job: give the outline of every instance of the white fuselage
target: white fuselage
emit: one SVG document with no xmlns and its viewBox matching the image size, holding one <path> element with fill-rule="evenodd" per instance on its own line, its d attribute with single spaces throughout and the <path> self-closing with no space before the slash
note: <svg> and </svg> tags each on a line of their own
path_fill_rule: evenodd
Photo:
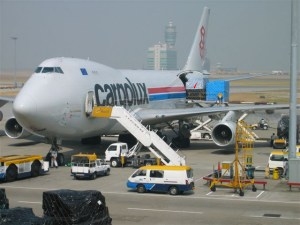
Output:
<svg viewBox="0 0 300 225">
<path fill-rule="evenodd" d="M 54 58 L 45 61 L 40 64 L 37 71 L 31 76 L 15 99 L 13 106 L 13 112 L 18 122 L 29 131 L 42 136 L 51 137 L 57 137 L 65 139 L 72 138 L 81 138 L 107 134 L 116 134 L 126 130 L 114 120 L 99 118 L 91 118 L 86 115 L 86 98 L 88 91 L 94 95 L 93 103 L 99 105 L 123 105 L 126 109 L 145 108 L 175 108 L 175 103 L 179 101 L 185 100 L 186 95 L 185 88 L 181 80 L 177 77 L 178 71 L 117 70 L 88 60 L 75 59 L 71 58 Z"/>
</svg>

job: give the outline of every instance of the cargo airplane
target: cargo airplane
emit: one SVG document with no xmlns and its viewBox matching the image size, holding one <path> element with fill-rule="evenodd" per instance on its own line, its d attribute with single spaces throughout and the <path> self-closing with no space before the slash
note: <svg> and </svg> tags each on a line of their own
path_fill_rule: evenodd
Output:
<svg viewBox="0 0 300 225">
<path fill-rule="evenodd" d="M 93 118 L 91 114 L 93 105 L 120 105 L 131 111 L 134 111 L 143 124 L 155 127 L 175 120 L 179 121 L 179 129 L 177 141 L 178 146 L 189 146 L 190 141 L 188 135 L 179 135 L 190 129 L 182 122 L 192 117 L 204 115 L 224 114 L 212 129 L 212 139 L 218 146 L 226 146 L 234 142 L 236 121 L 243 112 L 249 110 L 267 110 L 288 108 L 288 105 L 268 105 L 210 106 L 199 103 L 195 104 L 187 101 L 188 86 L 197 89 L 197 85 L 209 76 L 202 72 L 202 67 L 206 54 L 206 45 L 207 25 L 210 12 L 209 8 L 205 7 L 184 69 L 180 71 L 127 70 L 119 70 L 88 60 L 61 57 L 48 59 L 42 62 L 36 69 L 13 101 L 13 117 L 8 120 L 5 125 L 5 133 L 12 138 L 23 138 L 30 134 L 42 136 L 52 141 L 53 145 L 57 145 L 57 141 L 71 139 L 86 141 L 95 140 L 101 140 L 101 136 L 119 134 L 119 141 L 127 140 L 130 134 L 115 120 L 104 118 Z M 3 102 L 8 99 L 0 98 Z"/>
</svg>

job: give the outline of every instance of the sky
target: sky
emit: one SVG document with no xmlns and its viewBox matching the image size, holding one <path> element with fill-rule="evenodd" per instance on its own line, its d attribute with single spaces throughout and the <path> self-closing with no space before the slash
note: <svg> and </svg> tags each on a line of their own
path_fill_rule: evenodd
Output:
<svg viewBox="0 0 300 225">
<path fill-rule="evenodd" d="M 211 11 L 209 21 L 207 39 L 207 49 L 212 69 L 219 63 L 224 67 L 237 67 L 239 71 L 255 71 L 290 70 L 291 32 L 291 0 L 170 0 L 0 0 L 0 71 L 14 71 L 15 43 L 16 45 L 16 63 L 17 71 L 26 70 L 33 70 L 45 59 L 55 57 L 72 57 L 88 59 L 119 69 L 142 69 L 146 67 L 147 48 L 159 42 L 164 42 L 164 28 L 171 20 L 177 29 L 176 47 L 178 56 L 178 67 L 184 67 L 204 6 L 210 7 Z M 17 37 L 16 43 L 11 37 Z M 298 34 L 298 43 L 300 38 Z"/>
</svg>

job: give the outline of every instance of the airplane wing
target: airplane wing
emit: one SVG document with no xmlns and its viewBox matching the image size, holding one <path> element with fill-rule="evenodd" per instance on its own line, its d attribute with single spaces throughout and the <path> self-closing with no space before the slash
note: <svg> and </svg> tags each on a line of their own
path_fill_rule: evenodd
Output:
<svg viewBox="0 0 300 225">
<path fill-rule="evenodd" d="M 227 77 L 221 80 L 228 81 L 233 81 L 242 80 L 249 79 L 253 78 L 258 77 L 268 76 L 272 74 L 260 73 L 247 73 L 243 74 L 239 74 L 235 76 L 229 77 L 225 76 Z M 210 78 L 210 80 L 217 80 L 217 78 Z"/>
<path fill-rule="evenodd" d="M 142 108 L 135 111 L 138 117 L 143 120 L 143 123 L 152 124 L 160 122 L 164 122 L 197 116 L 204 115 L 209 115 L 222 113 L 226 113 L 230 111 L 241 113 L 253 111 L 257 111 L 286 109 L 290 108 L 288 104 L 273 104 L 271 105 L 245 105 L 225 106 L 203 107 L 204 108 L 198 107 L 188 108 L 166 109 L 146 109 Z"/>
<path fill-rule="evenodd" d="M 0 107 L 1 107 L 9 102 L 13 102 L 14 100 L 14 98 L 6 97 L 1 97 L 0 95 Z"/>
</svg>

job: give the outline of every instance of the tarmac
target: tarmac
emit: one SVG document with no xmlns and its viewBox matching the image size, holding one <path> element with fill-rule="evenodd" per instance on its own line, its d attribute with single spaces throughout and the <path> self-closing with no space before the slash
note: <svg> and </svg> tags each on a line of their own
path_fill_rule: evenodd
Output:
<svg viewBox="0 0 300 225">
<path fill-rule="evenodd" d="M 185 155 L 187 163 L 194 169 L 195 191 L 177 196 L 171 196 L 167 194 L 155 193 L 138 194 L 126 188 L 126 181 L 135 169 L 131 168 L 112 168 L 110 176 L 100 177 L 94 180 L 74 180 L 70 174 L 70 167 L 64 166 L 52 169 L 46 175 L 33 178 L 23 179 L 12 182 L 0 182 L 0 188 L 5 188 L 10 202 L 10 207 L 31 207 L 37 216 L 43 216 L 42 201 L 43 192 L 49 190 L 65 189 L 88 190 L 98 190 L 104 194 L 114 225 L 154 224 L 171 225 L 194 224 L 225 225 L 240 224 L 244 225 L 263 224 L 281 225 L 283 224 L 298 225 L 300 220 L 300 188 L 294 186 L 291 191 L 285 178 L 274 180 L 271 174 L 267 179 L 265 171 L 269 155 L 273 148 L 268 145 L 272 133 L 276 131 L 278 119 L 284 110 L 271 115 L 257 113 L 249 115 L 246 119 L 248 123 L 257 122 L 263 116 L 269 123 L 270 129 L 266 131 L 257 129 L 256 133 L 261 139 L 254 143 L 253 155 L 254 179 L 267 182 L 265 190 L 261 184 L 256 185 L 257 189 L 254 193 L 250 186 L 246 187 L 244 196 L 239 196 L 235 189 L 224 187 L 217 187 L 215 192 L 211 191 L 204 177 L 208 176 L 218 167 L 218 163 L 232 161 L 234 157 L 233 147 L 227 149 L 219 147 L 210 141 L 192 141 L 189 149 L 180 149 L 179 153 Z M 3 130 L 5 121 L 9 116 L 9 104 L 1 108 L 4 112 L 4 120 L 0 122 L 0 155 L 17 154 L 39 154 L 46 156 L 51 146 L 38 137 L 31 137 L 27 139 L 11 139 L 6 136 Z M 67 166 L 71 155 L 79 153 L 95 153 L 103 159 L 105 150 L 109 144 L 118 141 L 115 136 L 103 137 L 102 145 L 84 146 L 78 141 L 65 141 L 62 145 L 62 153 L 64 153 Z"/>
</svg>

